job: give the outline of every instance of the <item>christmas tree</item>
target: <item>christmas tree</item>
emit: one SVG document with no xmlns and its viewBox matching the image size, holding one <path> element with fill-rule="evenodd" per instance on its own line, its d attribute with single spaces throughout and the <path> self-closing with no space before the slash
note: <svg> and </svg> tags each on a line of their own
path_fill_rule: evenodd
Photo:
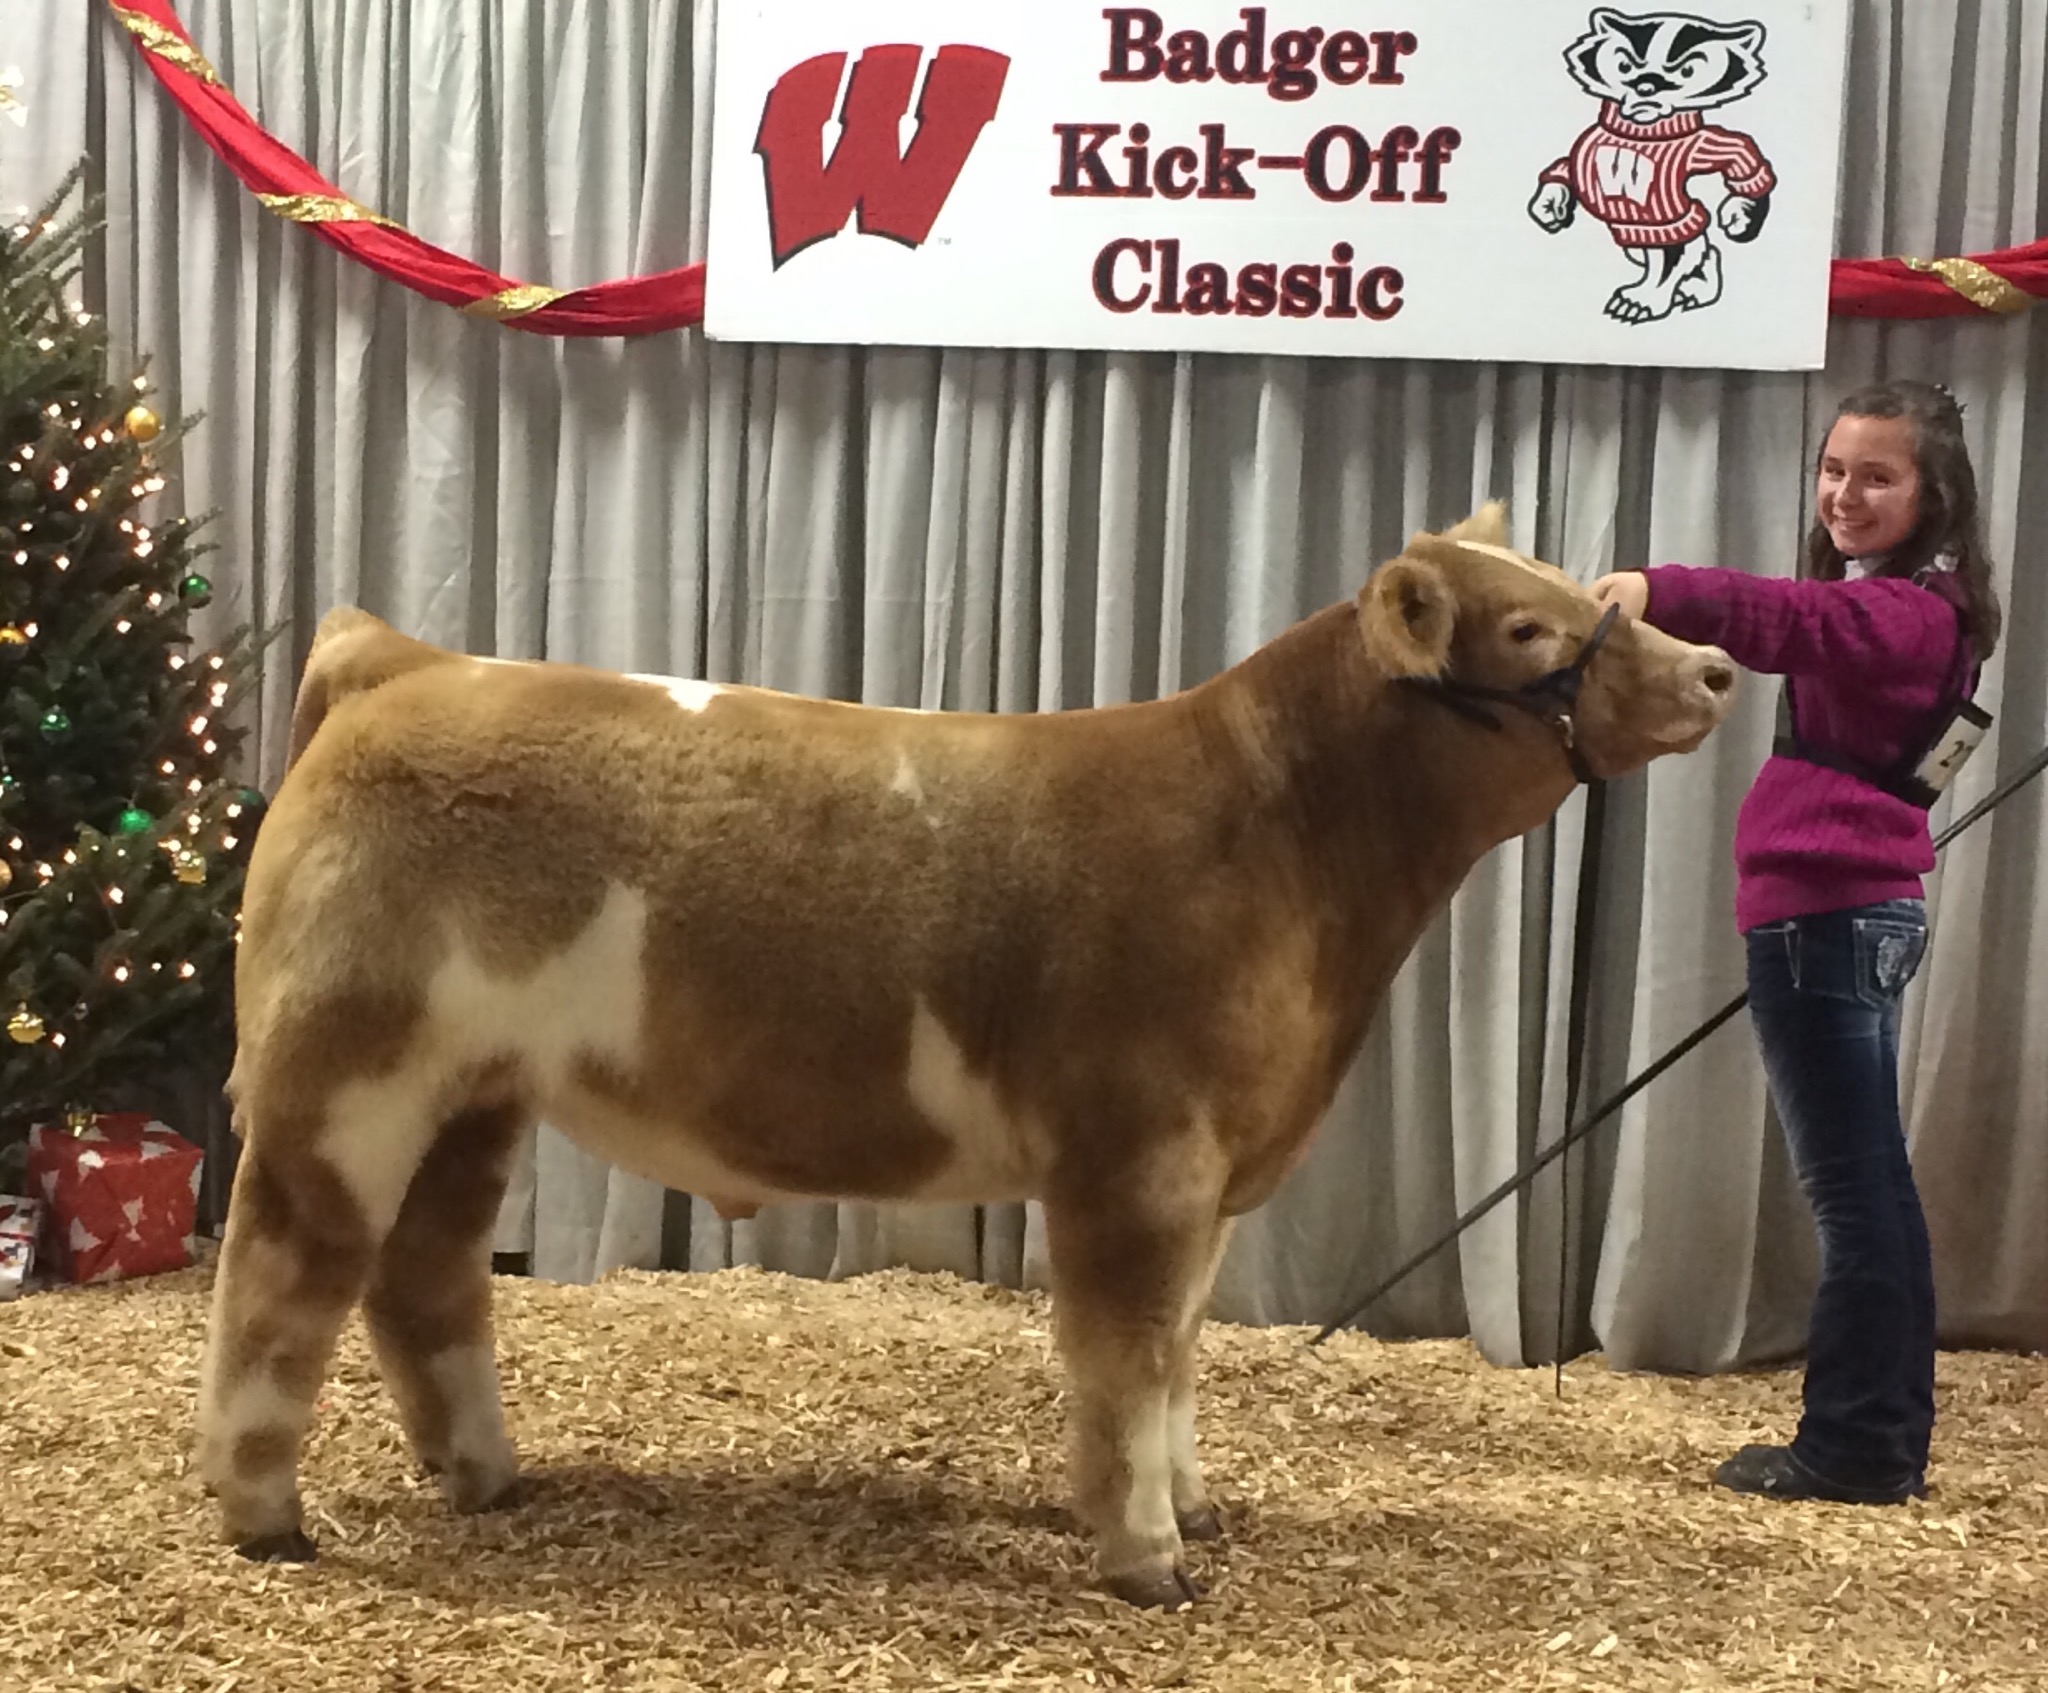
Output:
<svg viewBox="0 0 2048 1693">
<path fill-rule="evenodd" d="M 146 375 L 110 381 L 105 326 L 70 299 L 98 219 L 95 202 L 65 213 L 83 176 L 81 165 L 40 210 L 0 226 L 0 1031 L 0 1192 L 13 1185 L 28 1127 L 83 1111 L 142 1107 L 200 1076 L 218 1087 L 232 1059 L 232 963 L 244 861 L 264 801 L 230 776 L 242 738 L 233 714 L 254 665 L 246 630 L 213 649 L 194 649 L 189 617 L 211 599 L 192 520 L 163 509 L 165 459 L 195 419 L 167 429 L 148 406 Z"/>
</svg>

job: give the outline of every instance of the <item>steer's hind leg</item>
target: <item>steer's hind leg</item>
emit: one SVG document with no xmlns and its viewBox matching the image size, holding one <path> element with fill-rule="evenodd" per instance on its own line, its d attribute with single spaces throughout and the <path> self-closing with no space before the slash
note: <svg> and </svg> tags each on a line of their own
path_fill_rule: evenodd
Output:
<svg viewBox="0 0 2048 1693">
<path fill-rule="evenodd" d="M 515 1482 L 516 1458 L 504 1426 L 491 1331 L 490 1241 L 518 1138 L 529 1125 L 524 1113 L 507 1105 L 462 1111 L 445 1123 L 412 1180 L 394 1225 L 379 1253 L 366 1300 L 367 1325 L 380 1368 L 422 1464 L 440 1476 L 445 1497 L 459 1511 L 483 1510 L 504 1500 Z"/>
<path fill-rule="evenodd" d="M 266 1109 L 270 1089 L 253 1085 L 237 1103 L 245 1138 L 225 1228 L 202 1367 L 198 1411 L 198 1468 L 216 1495 L 225 1533 L 249 1558 L 301 1562 L 315 1553 L 303 1531 L 297 1477 L 300 1452 L 339 1328 L 366 1284 L 372 1262 L 427 1137 L 428 1119 L 408 1109 L 403 1089 L 369 1089 L 346 1104 L 331 1098 L 320 1108 Z"/>
<path fill-rule="evenodd" d="M 1110 1591 L 1141 1606 L 1177 1605 L 1199 1596 L 1184 1566 L 1176 1509 L 1176 1386 L 1185 1386 L 1181 1413 L 1192 1436 L 1191 1336 L 1208 1288 L 1215 1242 L 1216 1196 L 1188 1192 L 1183 1184 L 1119 1182 L 1083 1184 L 1047 1199 L 1045 1207 L 1059 1342 L 1071 1380 L 1070 1475 L 1076 1510 L 1095 1538 L 1099 1573 Z M 1204 1509 L 1196 1476 L 1189 1506 Z"/>
<path fill-rule="evenodd" d="M 304 1561 L 315 1554 L 302 1530 L 297 1478 L 299 1453 L 337 1333 L 362 1287 L 372 1252 L 370 1225 L 348 1185 L 317 1157 L 297 1147 L 281 1153 L 259 1145 L 246 1149 L 238 1165 L 214 1288 L 198 1405 L 198 1468 L 218 1500 L 224 1532 L 249 1557 L 267 1561 Z"/>
</svg>

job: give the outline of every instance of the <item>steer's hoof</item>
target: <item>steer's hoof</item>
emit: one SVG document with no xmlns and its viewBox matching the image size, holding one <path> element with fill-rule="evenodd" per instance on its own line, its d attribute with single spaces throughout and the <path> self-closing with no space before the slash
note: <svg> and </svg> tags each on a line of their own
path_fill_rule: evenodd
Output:
<svg viewBox="0 0 2048 1693">
<path fill-rule="evenodd" d="M 1134 1572 L 1107 1578 L 1104 1586 L 1115 1596 L 1141 1609 L 1176 1609 L 1196 1603 L 1203 1597 L 1202 1591 L 1183 1568 L 1177 1564 L 1168 1569 Z"/>
<path fill-rule="evenodd" d="M 444 1497 L 451 1508 L 461 1514 L 478 1514 L 506 1508 L 515 1503 L 519 1493 L 519 1478 L 515 1471 L 501 1464 L 458 1460 L 440 1474 L 439 1479 Z"/>
<path fill-rule="evenodd" d="M 1224 1539 L 1225 1529 L 1221 1516 L 1213 1504 L 1205 1504 L 1186 1513 L 1177 1513 L 1177 1523 L 1183 1542 L 1212 1542 Z"/>
<path fill-rule="evenodd" d="M 257 1537 L 238 1543 L 237 1550 L 240 1556 L 259 1563 L 311 1563 L 317 1558 L 317 1548 L 312 1539 L 298 1528 L 281 1533 Z"/>
</svg>

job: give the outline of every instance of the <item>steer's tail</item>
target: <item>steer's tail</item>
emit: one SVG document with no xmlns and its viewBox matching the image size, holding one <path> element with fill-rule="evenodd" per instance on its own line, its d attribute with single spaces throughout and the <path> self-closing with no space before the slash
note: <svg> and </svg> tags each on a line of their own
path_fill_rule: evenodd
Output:
<svg viewBox="0 0 2048 1693">
<path fill-rule="evenodd" d="M 287 768 L 296 764 L 327 715 L 345 698 L 371 690 L 412 671 L 455 657 L 445 650 L 401 634 L 373 614 L 345 605 L 329 612 L 318 627 L 295 700 L 288 749 Z"/>
</svg>

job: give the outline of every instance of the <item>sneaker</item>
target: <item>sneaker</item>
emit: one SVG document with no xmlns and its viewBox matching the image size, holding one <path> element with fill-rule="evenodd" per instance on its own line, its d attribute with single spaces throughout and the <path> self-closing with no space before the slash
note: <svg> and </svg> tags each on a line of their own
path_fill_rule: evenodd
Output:
<svg viewBox="0 0 2048 1693">
<path fill-rule="evenodd" d="M 1787 1446 L 1748 1445 L 1715 1469 L 1714 1484 L 1732 1491 L 1783 1499 L 1858 1504 L 1890 1505 L 1926 1495 L 1925 1483 L 1917 1479 L 1891 1487 L 1849 1486 L 1819 1476 Z"/>
</svg>

